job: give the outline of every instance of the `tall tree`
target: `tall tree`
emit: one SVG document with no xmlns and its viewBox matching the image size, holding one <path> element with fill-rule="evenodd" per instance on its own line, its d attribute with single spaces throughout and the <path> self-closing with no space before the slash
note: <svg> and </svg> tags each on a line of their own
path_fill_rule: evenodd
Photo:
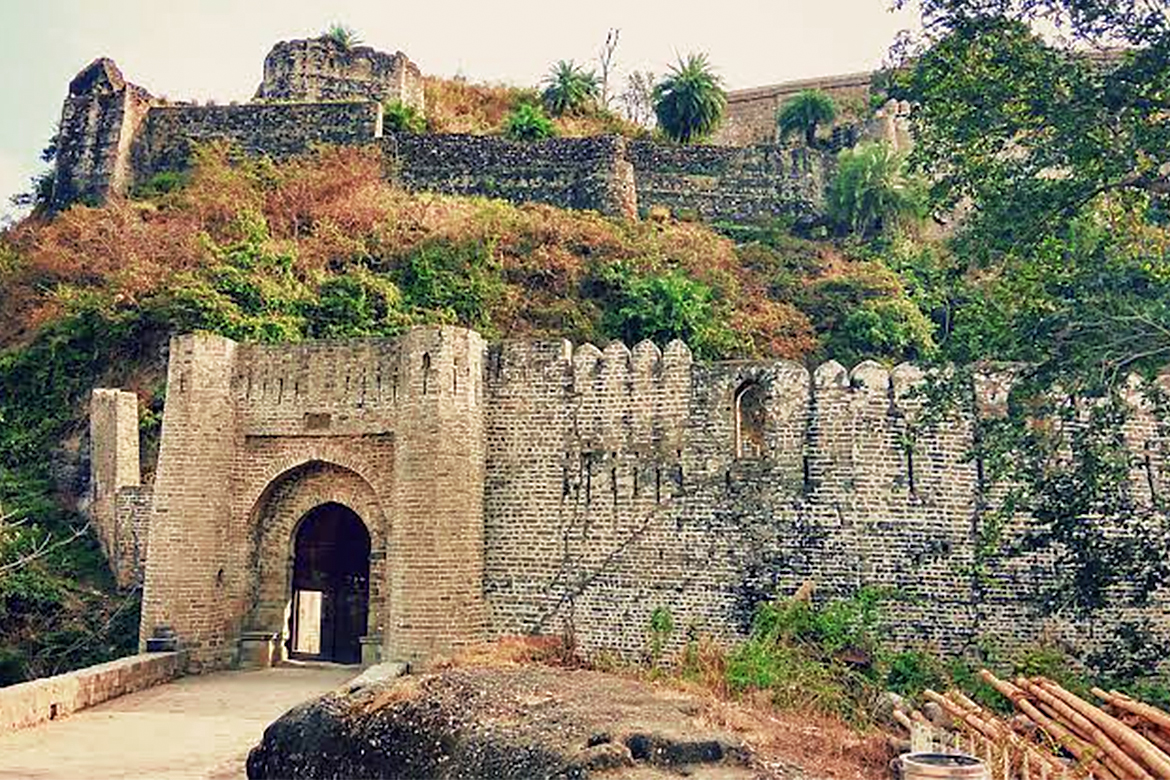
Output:
<svg viewBox="0 0 1170 780">
<path fill-rule="evenodd" d="M 1145 600 L 1170 573 L 1170 508 L 1154 489 L 1147 500 L 1139 500 L 1133 477 L 1139 467 L 1126 427 L 1134 411 L 1128 376 L 1136 370 L 1148 380 L 1170 364 L 1170 232 L 1166 216 L 1170 151 L 1170 27 L 1165 0 L 920 0 L 924 35 L 899 52 L 905 56 L 891 86 L 893 95 L 914 103 L 912 164 L 929 178 L 933 205 L 961 213 L 945 278 L 958 281 L 942 338 L 944 357 L 963 363 L 982 359 L 1019 361 L 1022 367 L 1011 391 L 1006 418 L 980 422 L 978 453 L 986 478 L 1002 488 L 982 518 L 982 539 L 998 544 L 1006 519 L 1024 512 L 1031 518 L 1022 548 L 1044 547 L 1053 554 L 1057 583 L 1046 595 L 1050 609 L 1093 613 L 1123 593 L 1136 601 Z M 1161 430 L 1153 443 L 1169 434 L 1164 391 L 1148 381 L 1140 386 Z M 1059 46 L 1035 33 L 1040 29 L 1056 30 Z M 1155 461 L 1170 458 L 1165 448 L 1149 453 Z"/>
<path fill-rule="evenodd" d="M 620 37 L 620 28 L 611 28 L 607 33 L 606 38 L 598 53 L 600 100 L 601 107 L 607 110 L 611 108 L 610 80 L 616 65 L 616 51 Z"/>
<path fill-rule="evenodd" d="M 802 133 L 809 148 L 815 147 L 817 126 L 830 124 L 838 116 L 835 104 L 830 96 L 819 90 L 804 90 L 784 103 L 777 113 L 776 119 L 779 131 L 782 139 L 794 133 Z"/>
<path fill-rule="evenodd" d="M 542 94 L 542 99 L 546 109 L 554 116 L 577 113 L 598 97 L 598 81 L 594 72 L 586 70 L 572 61 L 561 60 L 552 69 L 544 81 L 545 88 Z"/>
<path fill-rule="evenodd" d="M 719 126 L 726 108 L 726 94 L 722 87 L 722 80 L 714 71 L 705 54 L 692 53 L 672 66 L 666 76 L 654 89 L 655 111 L 659 125 L 667 136 L 681 143 L 690 143 L 710 135 Z"/>
</svg>

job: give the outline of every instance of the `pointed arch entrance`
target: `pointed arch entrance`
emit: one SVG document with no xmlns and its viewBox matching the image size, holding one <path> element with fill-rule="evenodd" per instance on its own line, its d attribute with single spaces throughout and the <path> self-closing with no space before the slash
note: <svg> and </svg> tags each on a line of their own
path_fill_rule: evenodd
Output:
<svg viewBox="0 0 1170 780">
<path fill-rule="evenodd" d="M 361 662 L 361 638 L 366 634 L 369 608 L 370 559 L 371 544 L 370 535 L 363 521 L 353 510 L 340 503 L 323 503 L 308 512 L 298 524 L 293 545 L 292 586 L 288 654 L 294 658 L 324 660 L 347 664 Z"/>
</svg>

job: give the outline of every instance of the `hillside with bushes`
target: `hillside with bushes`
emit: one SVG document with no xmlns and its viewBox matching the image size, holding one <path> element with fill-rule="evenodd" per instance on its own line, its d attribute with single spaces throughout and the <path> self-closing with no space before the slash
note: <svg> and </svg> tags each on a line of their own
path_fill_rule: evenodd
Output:
<svg viewBox="0 0 1170 780">
<path fill-rule="evenodd" d="M 568 338 L 577 343 L 684 339 L 701 360 L 773 358 L 804 362 L 915 361 L 928 370 L 926 426 L 972 409 L 971 377 L 989 363 L 1011 363 L 1018 372 L 1002 416 L 977 422 L 974 452 L 989 489 L 971 530 L 978 547 L 966 576 L 978 581 L 993 558 L 1043 548 L 1052 554 L 1051 576 L 1036 608 L 1089 621 L 1113 601 L 1148 605 L 1170 576 L 1170 515 L 1155 475 L 1167 457 L 1165 371 L 1170 359 L 1170 208 L 1165 161 L 1170 154 L 1170 61 L 1165 17 L 1135 19 L 1093 0 L 1076 5 L 1095 14 L 1066 22 L 1072 37 L 1122 39 L 1134 48 L 1105 68 L 1032 34 L 1014 3 L 971 19 L 965 2 L 934 0 L 923 4 L 933 37 L 886 80 L 886 96 L 914 104 L 914 149 L 908 159 L 877 143 L 843 151 L 817 223 L 701 224 L 658 210 L 637 221 L 492 200 L 407 192 L 386 181 L 376 151 L 325 148 L 281 164 L 204 146 L 190 171 L 157 175 L 125 199 L 27 218 L 0 238 L 0 518 L 0 685 L 128 653 L 136 641 L 137 593 L 116 591 L 78 509 L 86 480 L 85 402 L 92 386 L 122 386 L 138 392 L 147 470 L 159 436 L 168 336 L 201 329 L 243 341 L 288 342 L 316 338 L 393 337 L 412 325 L 446 323 L 475 328 L 489 338 Z M 973 673 L 981 665 L 1055 677 L 1075 688 L 1100 679 L 1164 703 L 1170 642 L 1157 624 L 1128 623 L 1091 657 L 1066 659 L 1059 647 L 1030 648 L 1008 659 L 989 643 L 970 649 L 975 659 L 941 659 L 926 650 L 882 647 L 876 596 L 864 592 L 842 603 L 764 603 L 741 647 L 712 649 L 695 639 L 679 669 L 730 695 L 764 690 L 772 701 L 865 722 L 884 690 L 915 696 L 926 686 L 961 685 L 985 704 L 1003 706 Z M 505 133 L 515 138 L 640 131 L 571 97 L 587 90 L 569 62 L 543 92 L 430 79 L 425 124 L 402 108 L 388 107 L 388 120 L 416 132 Z M 686 59 L 657 88 L 663 135 L 677 143 L 700 140 L 724 109 L 704 57 Z M 817 96 L 778 113 L 784 133 L 813 145 L 834 111 Z M 1126 425 L 1138 396 L 1161 417 L 1157 445 L 1139 454 L 1128 448 Z M 649 627 L 651 657 L 674 629 L 667 614 Z M 1135 495 L 1133 474 L 1149 474 L 1150 500 Z M 1007 533 L 1023 517 L 1030 525 L 1023 542 Z"/>
</svg>

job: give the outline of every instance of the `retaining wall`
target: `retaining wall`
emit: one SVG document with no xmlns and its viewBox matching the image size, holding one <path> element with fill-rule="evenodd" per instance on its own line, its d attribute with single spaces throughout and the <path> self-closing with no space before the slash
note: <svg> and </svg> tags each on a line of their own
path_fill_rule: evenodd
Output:
<svg viewBox="0 0 1170 780">
<path fill-rule="evenodd" d="M 186 654 L 182 652 L 164 652 L 135 655 L 63 674 L 0 688 L 0 733 L 11 731 L 58 719 L 117 697 L 167 682 L 182 674 Z"/>
</svg>

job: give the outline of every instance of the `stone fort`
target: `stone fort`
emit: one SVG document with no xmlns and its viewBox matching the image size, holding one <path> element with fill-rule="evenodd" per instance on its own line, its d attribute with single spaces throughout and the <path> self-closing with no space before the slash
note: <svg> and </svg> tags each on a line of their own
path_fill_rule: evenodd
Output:
<svg viewBox="0 0 1170 780">
<path fill-rule="evenodd" d="M 568 633 L 588 652 L 643 653 L 650 615 L 660 607 L 674 615 L 675 644 L 698 632 L 726 638 L 743 631 L 758 602 L 815 580 L 824 595 L 845 595 L 871 584 L 903 593 L 892 630 L 899 641 L 956 652 L 988 635 L 1012 644 L 1050 632 L 1083 645 L 1099 642 L 1105 629 L 1037 616 L 1033 596 L 1053 575 L 1051 557 L 1036 553 L 975 566 L 989 486 L 980 463 L 969 456 L 974 420 L 959 416 L 906 442 L 919 405 L 917 368 L 827 363 L 812 370 L 783 361 L 700 363 L 683 343 L 595 346 L 556 341 L 487 343 L 472 330 L 437 327 L 413 329 L 398 339 L 263 346 L 198 333 L 172 339 L 158 468 L 150 485 L 141 483 L 136 395 L 113 389 L 94 390 L 91 407 L 91 513 L 119 582 L 143 584 L 141 642 L 172 641 L 189 650 L 193 668 L 272 664 L 289 657 L 426 663 L 477 641 L 514 633 Z M 381 104 L 393 98 L 424 109 L 420 71 L 408 58 L 316 40 L 279 43 L 268 57 L 256 99 L 243 106 L 171 104 L 126 81 L 111 60 L 97 60 L 74 79 L 63 107 L 54 198 L 58 205 L 125 193 L 156 172 L 183 167 L 197 143 L 223 139 L 246 151 L 281 158 L 320 143 L 378 145 L 389 176 L 409 188 L 544 202 L 628 217 L 659 205 L 711 219 L 746 220 L 816 210 L 831 160 L 825 151 L 777 145 L 769 137 L 773 107 L 800 85 L 734 93 L 722 146 L 675 146 L 610 137 L 515 143 L 492 137 L 384 133 Z M 980 413 L 995 414 L 1005 389 L 989 377 L 974 389 Z M 1134 447 L 1159 452 L 1154 422 L 1140 415 L 1131 424 Z M 1150 458 L 1134 489 L 1153 495 L 1165 476 Z M 881 117 L 880 134 L 896 140 L 904 110 L 894 106 Z M 856 75 L 821 87 L 856 92 L 865 80 Z"/>
<path fill-rule="evenodd" d="M 633 217 L 655 207 L 707 220 L 752 221 L 786 215 L 803 218 L 818 212 L 837 149 L 864 137 L 884 138 L 898 146 L 907 143 L 904 112 L 894 103 L 863 124 L 839 128 L 833 144 L 818 149 L 776 143 L 774 111 L 784 99 L 804 87 L 818 86 L 843 99 L 866 92 L 862 76 L 805 82 L 730 93 L 727 119 L 711 145 L 678 145 L 613 136 L 550 139 L 537 142 L 515 142 L 496 136 L 401 133 L 384 129 L 384 105 L 395 100 L 425 113 L 423 81 L 419 68 L 400 52 L 391 55 L 366 47 L 346 48 L 326 37 L 277 43 L 265 60 L 261 85 L 250 103 L 235 105 L 198 105 L 159 98 L 126 80 L 112 60 L 100 57 L 71 81 L 59 124 L 53 204 L 56 208 L 127 194 L 159 172 L 184 169 L 198 144 L 224 141 L 241 150 L 278 159 L 303 152 L 319 144 L 371 146 L 382 150 L 387 177 L 409 189 L 494 197 Z"/>
<path fill-rule="evenodd" d="M 734 637 L 760 599 L 791 592 L 810 578 L 828 595 L 848 594 L 867 584 L 898 589 L 894 634 L 901 641 L 955 652 L 989 634 L 1012 644 L 1052 632 L 1082 644 L 1095 641 L 1091 627 L 1036 616 L 1032 596 L 1053 575 L 1043 554 L 994 561 L 988 576 L 973 572 L 986 487 L 980 463 L 967 458 L 973 421 L 957 417 L 905 444 L 922 374 L 912 366 L 822 364 L 814 370 L 783 361 L 700 363 L 682 343 L 574 347 L 566 341 L 487 343 L 475 332 L 453 327 L 415 328 L 396 340 L 363 340 L 262 347 L 204 334 L 172 339 L 159 463 L 153 485 L 139 485 L 136 396 L 117 390 L 95 390 L 91 413 L 93 509 L 100 536 L 124 583 L 143 579 L 142 642 L 169 628 L 199 667 L 273 663 L 289 656 L 372 662 L 379 658 L 425 663 L 470 643 L 505 634 L 571 632 L 583 650 L 634 655 L 645 650 L 649 617 L 657 607 L 672 612 L 680 642 L 689 631 Z M 976 389 L 982 409 L 993 415 L 1004 387 L 988 378 Z M 1137 418 L 1131 425 L 1135 448 L 1155 441 L 1153 421 Z M 1160 468 L 1134 481 L 1157 491 Z"/>
</svg>

